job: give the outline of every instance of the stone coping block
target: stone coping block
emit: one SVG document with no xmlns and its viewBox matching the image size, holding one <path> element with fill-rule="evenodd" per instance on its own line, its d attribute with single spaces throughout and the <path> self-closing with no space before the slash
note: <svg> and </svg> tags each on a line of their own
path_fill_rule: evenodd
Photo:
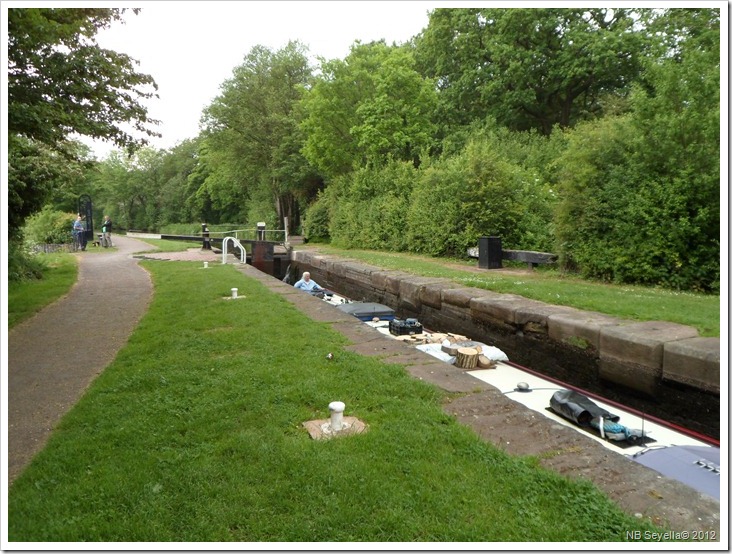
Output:
<svg viewBox="0 0 732 554">
<path fill-rule="evenodd" d="M 515 319 L 517 324 L 525 326 L 530 324 L 535 331 L 538 327 L 547 331 L 549 318 L 554 315 L 578 312 L 575 308 L 555 305 L 537 301 L 532 303 L 520 304 L 515 311 Z"/>
<path fill-rule="evenodd" d="M 577 338 L 587 341 L 595 350 L 600 351 L 600 330 L 606 326 L 616 326 L 628 321 L 599 313 L 572 309 L 574 310 L 550 315 L 547 322 L 549 338 L 562 342 Z"/>
<path fill-rule="evenodd" d="M 491 297 L 495 296 L 497 293 L 486 290 L 473 287 L 458 287 L 453 289 L 446 289 L 442 291 L 442 303 L 449 304 L 461 308 L 470 308 L 471 301 L 478 298 L 490 296 Z"/>
<path fill-rule="evenodd" d="M 676 323 L 657 321 L 647 321 L 620 325 L 602 327 L 600 331 L 600 359 L 610 358 L 660 370 L 662 366 L 664 346 L 671 342 L 698 336 L 697 329 Z"/>
<path fill-rule="evenodd" d="M 306 251 L 294 251 L 291 255 L 292 259 L 299 262 L 309 265 L 314 268 L 318 268 L 322 267 L 322 262 L 328 258 L 326 256 Z"/>
<path fill-rule="evenodd" d="M 340 272 L 347 281 L 357 283 L 367 282 L 370 280 L 370 276 L 373 272 L 379 270 L 376 267 L 358 262 L 348 261 L 340 262 Z"/>
<path fill-rule="evenodd" d="M 515 326 L 516 322 L 515 314 L 517 309 L 521 307 L 535 306 L 539 302 L 516 295 L 510 294 L 499 294 L 497 293 L 492 296 L 487 296 L 471 300 L 470 305 L 471 316 L 475 319 L 488 322 L 492 321 Z"/>
<path fill-rule="evenodd" d="M 399 271 L 393 271 L 388 273 L 384 272 L 383 276 L 384 288 L 385 292 L 397 297 L 399 296 L 400 284 L 402 280 L 414 276 L 411 274 Z"/>
<path fill-rule="evenodd" d="M 334 258 L 324 257 L 320 262 L 319 268 L 326 273 L 328 277 L 336 277 L 340 278 L 340 268 L 341 260 Z"/>
<path fill-rule="evenodd" d="M 664 346 L 662 378 L 667 380 L 701 389 L 716 394 L 720 394 L 720 339 L 716 337 L 695 337 L 668 343 Z"/>
<path fill-rule="evenodd" d="M 491 385 L 474 377 L 468 373 L 462 370 L 457 370 L 454 366 L 441 362 L 437 364 L 431 363 L 425 364 L 405 365 L 406 371 L 413 377 L 441 388 L 446 391 L 454 393 L 473 393 L 491 388 Z M 387 359 L 386 362 L 391 364 L 391 360 Z"/>
<path fill-rule="evenodd" d="M 393 294 L 397 295 L 399 291 L 399 282 L 401 278 L 404 278 L 410 275 L 399 270 L 386 270 L 380 269 L 371 273 L 371 285 L 375 290 L 382 291 L 388 291 Z"/>
<path fill-rule="evenodd" d="M 312 253 L 307 251 L 293 250 L 291 253 L 291 260 L 296 261 L 303 263 L 309 263 L 309 261 L 312 257 Z"/>
<path fill-rule="evenodd" d="M 447 279 L 443 279 L 439 282 L 426 284 L 420 289 L 420 293 L 419 299 L 421 303 L 435 309 L 441 309 L 443 292 L 445 290 L 459 287 L 459 285 Z"/>
<path fill-rule="evenodd" d="M 399 289 L 399 299 L 401 304 L 415 311 L 421 310 L 421 292 L 426 285 L 438 285 L 443 286 L 449 283 L 449 280 L 441 278 L 432 278 L 411 275 L 400 280 Z"/>
</svg>

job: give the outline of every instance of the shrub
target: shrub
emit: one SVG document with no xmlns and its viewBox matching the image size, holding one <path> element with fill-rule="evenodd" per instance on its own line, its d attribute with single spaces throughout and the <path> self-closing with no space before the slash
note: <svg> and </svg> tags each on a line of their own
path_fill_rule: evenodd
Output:
<svg viewBox="0 0 732 554">
<path fill-rule="evenodd" d="M 36 213 L 28 218 L 24 227 L 24 235 L 29 242 L 39 244 L 61 244 L 73 242 L 72 228 L 76 215 L 72 213 L 67 213 L 55 210 L 51 206 L 46 206 L 41 211 Z"/>
<path fill-rule="evenodd" d="M 34 279 L 41 279 L 43 276 L 43 272 L 47 267 L 42 258 L 32 252 L 22 240 L 15 239 L 8 242 L 8 282 L 15 282 Z"/>
<path fill-rule="evenodd" d="M 465 257 L 467 248 L 476 246 L 480 236 L 494 235 L 501 236 L 504 247 L 519 249 L 545 249 L 552 243 L 551 228 L 551 191 L 534 174 L 498 154 L 493 139 L 479 137 L 468 144 L 463 153 L 435 162 L 422 172 L 421 178 L 411 197 L 409 205 L 409 243 L 412 250 L 435 256 L 443 255 Z"/>
<path fill-rule="evenodd" d="M 323 191 L 319 191 L 316 200 L 306 210 L 303 219 L 303 230 L 304 236 L 308 241 L 319 242 L 327 242 L 330 238 L 330 229 L 329 231 L 330 215 L 329 196 Z"/>
<path fill-rule="evenodd" d="M 418 173 L 411 162 L 391 161 L 384 166 L 376 168 L 362 168 L 340 178 L 330 186 L 334 191 L 329 210 L 331 221 L 329 230 L 333 243 L 341 247 L 399 251 L 407 249 L 407 214 L 412 190 L 416 183 Z"/>
<path fill-rule="evenodd" d="M 719 219 L 718 200 L 710 192 L 717 176 L 698 172 L 652 168 L 637 152 L 648 149 L 634 119 L 627 115 L 579 125 L 569 133 L 569 146 L 561 160 L 561 201 L 556 219 L 560 261 L 564 267 L 578 268 L 582 276 L 620 283 L 634 283 L 708 292 L 719 291 Z M 653 160 L 659 166 L 664 162 Z"/>
</svg>

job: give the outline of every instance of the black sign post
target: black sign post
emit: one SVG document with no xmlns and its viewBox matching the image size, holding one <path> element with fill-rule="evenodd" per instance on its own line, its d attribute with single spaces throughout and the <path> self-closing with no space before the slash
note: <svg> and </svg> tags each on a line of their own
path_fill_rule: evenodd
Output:
<svg viewBox="0 0 732 554">
<path fill-rule="evenodd" d="M 93 241 L 94 239 L 92 205 L 92 201 L 90 196 L 86 194 L 79 196 L 78 203 L 78 214 L 82 216 L 85 231 L 84 232 L 85 242 Z"/>
<path fill-rule="evenodd" d="M 482 269 L 498 269 L 502 268 L 502 249 L 501 238 L 497 236 L 479 237 L 479 262 L 478 267 Z"/>
<path fill-rule="evenodd" d="M 210 233 L 206 223 L 202 223 L 202 235 L 203 239 L 202 244 L 202 250 L 212 250 L 210 239 Z"/>
</svg>

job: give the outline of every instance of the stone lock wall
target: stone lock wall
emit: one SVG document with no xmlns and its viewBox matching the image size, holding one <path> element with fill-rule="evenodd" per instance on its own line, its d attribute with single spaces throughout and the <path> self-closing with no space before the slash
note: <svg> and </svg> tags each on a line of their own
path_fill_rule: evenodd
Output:
<svg viewBox="0 0 732 554">
<path fill-rule="evenodd" d="M 702 420 L 691 426 L 709 435 L 719 434 L 720 342 L 718 338 L 699 337 L 695 328 L 663 321 L 639 322 L 612 317 L 603 314 L 548 304 L 513 294 L 504 294 L 463 286 L 447 279 L 423 277 L 308 251 L 292 251 L 292 265 L 297 274 L 308 270 L 318 283 L 353 299 L 383 303 L 393 308 L 400 317 L 417 317 L 427 328 L 460 334 L 501 348 L 515 362 L 577 386 L 628 402 L 627 392 L 664 405 L 659 408 L 662 416 L 689 425 L 688 417 Z"/>
</svg>

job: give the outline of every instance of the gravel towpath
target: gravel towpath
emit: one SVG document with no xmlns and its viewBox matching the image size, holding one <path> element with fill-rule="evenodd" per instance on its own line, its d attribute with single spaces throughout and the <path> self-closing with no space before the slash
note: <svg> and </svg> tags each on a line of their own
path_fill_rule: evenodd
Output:
<svg viewBox="0 0 732 554">
<path fill-rule="evenodd" d="M 62 417 L 81 397 L 91 382 L 113 359 L 126 342 L 148 307 L 153 291 L 151 279 L 131 253 L 150 248 L 146 243 L 116 234 L 113 238 L 115 248 L 100 252 L 79 252 L 79 272 L 77 281 L 68 294 L 11 330 L 8 335 L 8 474 L 11 483 L 45 444 L 51 432 Z"/>
</svg>

